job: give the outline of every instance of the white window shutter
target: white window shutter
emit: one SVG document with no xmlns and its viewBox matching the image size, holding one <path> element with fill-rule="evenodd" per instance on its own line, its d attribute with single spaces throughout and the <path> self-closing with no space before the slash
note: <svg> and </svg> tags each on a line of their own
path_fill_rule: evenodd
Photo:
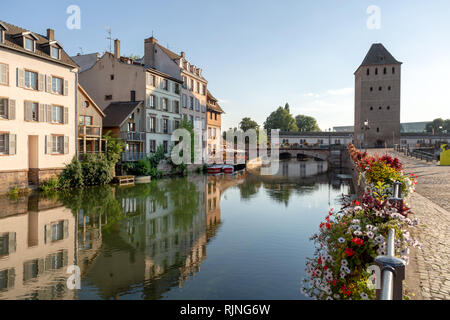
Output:
<svg viewBox="0 0 450 320">
<path fill-rule="evenodd" d="M 9 254 L 17 252 L 16 251 L 16 234 L 15 232 L 11 232 L 10 234 L 9 232 Z"/>
<path fill-rule="evenodd" d="M 9 66 L 5 64 L 1 64 L 0 67 L 0 83 L 3 84 L 8 85 L 9 83 Z"/>
<path fill-rule="evenodd" d="M 27 102 L 26 100 L 25 105 L 25 111 L 24 120 L 27 121 L 31 121 L 32 119 L 32 113 L 31 106 L 31 102 Z"/>
<path fill-rule="evenodd" d="M 38 90 L 40 91 L 44 91 L 45 87 L 45 75 L 39 73 L 38 76 Z"/>
<path fill-rule="evenodd" d="M 69 138 L 68 136 L 64 136 L 64 154 L 68 154 L 69 152 Z"/>
<path fill-rule="evenodd" d="M 25 71 L 26 70 L 17 68 L 17 86 L 21 88 L 24 88 L 25 86 Z"/>
<path fill-rule="evenodd" d="M 46 154 L 52 154 L 53 142 L 52 138 L 54 137 L 50 135 L 46 135 L 45 138 L 45 148 Z"/>
<path fill-rule="evenodd" d="M 48 75 L 46 77 L 46 92 L 51 93 L 52 91 L 52 77 Z"/>
<path fill-rule="evenodd" d="M 45 120 L 45 105 L 43 104 L 39 104 L 38 119 L 39 122 L 44 122 Z"/>
<path fill-rule="evenodd" d="M 17 135 L 15 134 L 9 134 L 9 155 L 15 155 L 16 153 L 16 149 L 17 141 L 16 143 L 17 137 Z"/>
<path fill-rule="evenodd" d="M 69 222 L 68 220 L 64 220 L 63 223 L 63 235 L 64 239 L 67 239 L 69 236 Z"/>
<path fill-rule="evenodd" d="M 64 80 L 64 96 L 68 96 L 69 90 L 69 84 L 68 80 Z"/>
<path fill-rule="evenodd" d="M 11 99 L 9 100 L 8 101 L 8 119 L 11 120 L 15 120 L 16 116 L 16 101 Z"/>
<path fill-rule="evenodd" d="M 47 109 L 46 107 L 47 111 L 46 113 L 47 115 L 47 119 L 46 119 L 48 123 L 52 123 L 52 105 L 47 105 Z"/>
<path fill-rule="evenodd" d="M 68 124 L 69 116 L 69 112 L 67 107 L 64 107 L 64 113 L 63 118 L 64 124 Z"/>
</svg>

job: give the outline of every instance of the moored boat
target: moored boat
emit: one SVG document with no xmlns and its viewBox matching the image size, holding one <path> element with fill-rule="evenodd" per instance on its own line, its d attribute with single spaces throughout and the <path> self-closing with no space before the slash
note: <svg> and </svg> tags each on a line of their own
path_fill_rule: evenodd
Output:
<svg viewBox="0 0 450 320">
<path fill-rule="evenodd" d="M 219 165 L 215 164 L 217 165 L 213 165 L 209 167 L 208 168 L 208 174 L 214 175 L 221 174 L 222 172 L 222 167 L 224 166 L 220 165 Z"/>
</svg>

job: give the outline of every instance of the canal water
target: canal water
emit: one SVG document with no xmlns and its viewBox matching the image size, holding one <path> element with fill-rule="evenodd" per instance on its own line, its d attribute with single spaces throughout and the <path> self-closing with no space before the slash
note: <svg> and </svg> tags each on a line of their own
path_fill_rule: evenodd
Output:
<svg viewBox="0 0 450 320">
<path fill-rule="evenodd" d="M 274 176 L 260 176 L 256 170 L 235 177 L 192 175 L 187 178 L 169 179 L 128 187 L 98 187 L 46 195 L 40 194 L 16 199 L 0 198 L 0 299 L 290 299 L 306 299 L 300 292 L 306 257 L 312 257 L 315 248 L 309 238 L 315 232 L 331 207 L 338 208 L 340 196 L 349 192 L 349 186 L 335 177 L 336 173 L 329 171 L 325 162 L 291 160 L 280 162 L 280 172 Z M 67 286 L 68 268 L 71 264 L 79 267 L 81 283 L 80 290 L 69 290 Z"/>
</svg>

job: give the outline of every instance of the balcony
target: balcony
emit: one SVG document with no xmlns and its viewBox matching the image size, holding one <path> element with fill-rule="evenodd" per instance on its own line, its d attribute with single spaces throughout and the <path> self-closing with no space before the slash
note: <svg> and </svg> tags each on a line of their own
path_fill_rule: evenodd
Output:
<svg viewBox="0 0 450 320">
<path fill-rule="evenodd" d="M 120 134 L 120 138 L 124 141 L 145 141 L 145 133 L 143 132 L 121 132 Z"/>
<path fill-rule="evenodd" d="M 126 151 L 121 154 L 121 161 L 124 162 L 130 162 L 142 160 L 145 156 L 146 158 L 146 153 L 142 152 L 134 152 Z"/>
<path fill-rule="evenodd" d="M 100 126 L 86 125 L 79 125 L 78 128 L 78 133 L 79 137 L 101 137 L 102 133 L 102 129 Z"/>
</svg>

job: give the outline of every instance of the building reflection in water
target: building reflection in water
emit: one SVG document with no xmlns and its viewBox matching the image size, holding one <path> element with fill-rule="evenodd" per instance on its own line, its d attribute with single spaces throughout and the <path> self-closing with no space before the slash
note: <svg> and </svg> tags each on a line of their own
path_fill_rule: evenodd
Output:
<svg viewBox="0 0 450 320">
<path fill-rule="evenodd" d="M 41 299 L 74 299 L 74 293 L 66 289 L 67 276 L 66 267 L 74 263 L 74 231 L 75 220 L 72 212 L 57 201 L 41 199 L 37 196 L 15 200 L 4 197 L 0 198 L 1 211 L 0 216 L 0 299 L 22 299 L 26 298 Z"/>
</svg>

